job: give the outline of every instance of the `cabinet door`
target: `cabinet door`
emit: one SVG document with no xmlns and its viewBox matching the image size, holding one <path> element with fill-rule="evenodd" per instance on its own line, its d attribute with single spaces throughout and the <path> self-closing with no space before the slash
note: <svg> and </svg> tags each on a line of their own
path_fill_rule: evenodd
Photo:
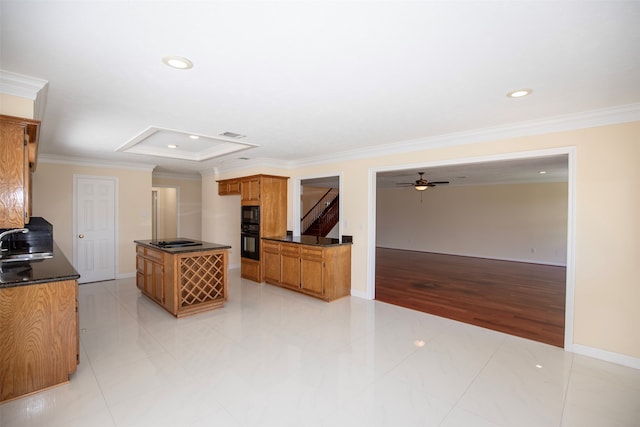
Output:
<svg viewBox="0 0 640 427">
<path fill-rule="evenodd" d="M 299 245 L 291 244 L 281 244 L 281 282 L 283 285 L 299 289 L 300 285 L 300 258 Z"/>
<path fill-rule="evenodd" d="M 136 248 L 137 257 L 136 255 L 136 287 L 142 291 L 144 290 L 145 270 L 145 261 L 143 256 L 144 252 L 144 248 L 138 245 Z"/>
<path fill-rule="evenodd" d="M 28 163 L 25 168 L 25 160 L 29 158 L 25 145 L 25 128 L 16 123 L 0 122 L 0 160 L 0 206 L 0 228 L 20 228 L 25 225 L 25 183 L 25 170 L 28 171 Z"/>
<path fill-rule="evenodd" d="M 241 202 L 244 204 L 251 204 L 256 203 L 257 205 L 260 201 L 260 177 L 250 177 L 241 181 Z"/>
<path fill-rule="evenodd" d="M 300 270 L 300 281 L 301 287 L 304 291 L 321 296 L 324 292 L 324 263 L 322 249 L 320 248 L 311 248 L 303 247 L 301 255 Z"/>
<path fill-rule="evenodd" d="M 241 258 L 241 277 L 247 279 L 260 283 L 262 280 L 261 269 L 261 265 L 260 261 L 258 261 L 246 258 Z"/>
<path fill-rule="evenodd" d="M 164 303 L 164 286 L 163 279 L 164 269 L 162 264 L 155 262 L 151 263 L 152 272 L 151 277 L 152 277 L 151 290 L 151 294 L 152 298 L 162 304 Z"/>
<path fill-rule="evenodd" d="M 236 179 L 232 179 L 230 180 L 224 180 L 218 182 L 218 195 L 240 195 L 240 181 Z"/>
<path fill-rule="evenodd" d="M 2 378 L 0 385 L 0 402 L 69 381 L 69 374 L 76 370 L 78 358 L 78 315 L 76 310 L 77 284 L 76 280 L 69 280 L 0 289 L 0 342 L 3 350 L 0 354 L 0 371 Z"/>
<path fill-rule="evenodd" d="M 143 287 L 142 291 L 149 296 L 152 295 L 153 273 L 154 269 L 153 268 L 154 261 L 148 259 L 144 259 L 144 274 Z"/>
<path fill-rule="evenodd" d="M 280 248 L 280 244 L 264 241 L 262 255 L 263 253 L 264 271 L 264 280 L 270 282 L 279 284 L 281 280 Z"/>
</svg>

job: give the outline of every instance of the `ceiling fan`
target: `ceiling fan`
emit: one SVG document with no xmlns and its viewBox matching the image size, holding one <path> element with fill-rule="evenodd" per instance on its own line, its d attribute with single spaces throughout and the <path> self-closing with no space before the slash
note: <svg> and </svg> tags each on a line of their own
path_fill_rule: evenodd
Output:
<svg viewBox="0 0 640 427">
<path fill-rule="evenodd" d="M 431 187 L 434 187 L 438 185 L 449 184 L 449 181 L 436 181 L 430 182 L 423 178 L 424 172 L 418 172 L 419 176 L 419 179 L 412 183 L 397 183 L 396 186 L 412 186 L 418 191 L 423 191 Z"/>
</svg>

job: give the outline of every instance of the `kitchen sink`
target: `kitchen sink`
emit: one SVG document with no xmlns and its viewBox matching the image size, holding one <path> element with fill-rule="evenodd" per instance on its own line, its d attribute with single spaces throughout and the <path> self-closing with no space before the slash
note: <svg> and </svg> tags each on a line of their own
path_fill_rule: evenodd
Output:
<svg viewBox="0 0 640 427">
<path fill-rule="evenodd" d="M 43 253 L 31 253 L 15 254 L 11 254 L 5 255 L 0 258 L 0 263 L 26 262 L 43 260 L 48 259 L 53 257 L 53 253 L 47 252 Z"/>
<path fill-rule="evenodd" d="M 165 241 L 151 242 L 152 245 L 163 248 L 174 248 L 192 246 L 200 246 L 203 244 L 195 241 L 187 240 L 171 240 L 169 241 Z"/>
</svg>

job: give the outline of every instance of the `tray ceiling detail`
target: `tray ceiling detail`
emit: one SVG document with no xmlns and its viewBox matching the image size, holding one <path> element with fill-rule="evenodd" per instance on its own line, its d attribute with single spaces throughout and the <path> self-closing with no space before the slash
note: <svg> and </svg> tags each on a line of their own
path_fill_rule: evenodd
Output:
<svg viewBox="0 0 640 427">
<path fill-rule="evenodd" d="M 259 145 L 246 142 L 242 142 L 226 137 L 216 137 L 176 130 L 160 128 L 151 126 L 117 149 L 116 151 L 185 160 L 202 161 L 257 147 Z"/>
</svg>

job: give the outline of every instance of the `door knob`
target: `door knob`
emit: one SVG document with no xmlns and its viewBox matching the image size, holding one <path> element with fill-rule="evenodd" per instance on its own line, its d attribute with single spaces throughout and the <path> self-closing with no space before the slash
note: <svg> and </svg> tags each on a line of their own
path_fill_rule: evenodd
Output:
<svg viewBox="0 0 640 427">
<path fill-rule="evenodd" d="M 79 234 L 78 237 L 79 238 L 81 239 L 85 237 L 84 236 L 83 234 Z"/>
</svg>

